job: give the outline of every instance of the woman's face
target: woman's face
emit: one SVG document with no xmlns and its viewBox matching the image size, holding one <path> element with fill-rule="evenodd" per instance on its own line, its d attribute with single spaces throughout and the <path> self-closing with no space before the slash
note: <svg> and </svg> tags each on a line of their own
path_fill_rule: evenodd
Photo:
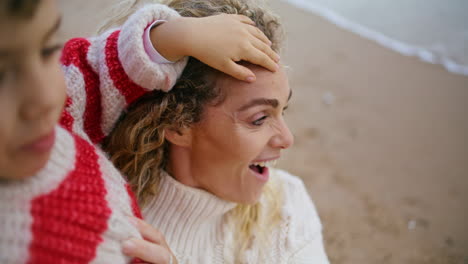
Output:
<svg viewBox="0 0 468 264">
<path fill-rule="evenodd" d="M 291 93 L 286 74 L 283 68 L 274 73 L 259 67 L 251 66 L 258 79 L 253 83 L 248 83 L 236 80 L 230 77 L 223 77 L 217 82 L 226 96 L 223 102 L 215 106 L 206 106 L 201 121 L 190 128 L 191 144 L 189 148 L 190 155 L 190 180 L 185 179 L 185 184 L 204 189 L 224 199 L 235 202 L 248 204 L 255 203 L 259 198 L 263 187 L 269 178 L 269 171 L 268 166 L 280 158 L 282 150 L 287 148 L 293 144 L 293 137 L 285 122 L 283 115 L 288 103 Z"/>
</svg>

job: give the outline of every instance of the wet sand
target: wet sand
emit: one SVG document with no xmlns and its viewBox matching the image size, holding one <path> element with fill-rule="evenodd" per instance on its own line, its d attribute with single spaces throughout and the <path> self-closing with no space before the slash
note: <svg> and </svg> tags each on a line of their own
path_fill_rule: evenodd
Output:
<svg viewBox="0 0 468 264">
<path fill-rule="evenodd" d="M 423 63 L 414 58 L 405 57 L 341 29 L 316 16 L 276 0 L 271 5 L 283 19 L 288 36 L 282 60 L 291 67 L 290 82 L 294 92 L 286 117 L 295 137 L 295 144 L 284 156 L 279 166 L 303 178 L 317 207 L 323 223 L 326 249 L 332 263 L 432 263 L 464 264 L 468 263 L 468 175 L 468 77 L 448 73 L 440 66 Z M 99 18 L 112 1 L 61 1 L 64 13 L 64 38 L 75 36 L 89 36 L 99 22 Z"/>
</svg>

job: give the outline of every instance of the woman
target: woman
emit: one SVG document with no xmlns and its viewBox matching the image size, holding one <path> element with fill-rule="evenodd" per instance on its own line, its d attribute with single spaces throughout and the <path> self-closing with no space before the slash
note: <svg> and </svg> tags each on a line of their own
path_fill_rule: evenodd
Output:
<svg viewBox="0 0 468 264">
<path fill-rule="evenodd" d="M 146 220 L 163 233 L 169 245 L 181 263 L 329 263 L 323 247 L 320 220 L 301 180 L 283 171 L 271 168 L 280 157 L 281 151 L 292 145 L 293 138 L 282 116 L 292 93 L 283 66 L 274 73 L 247 63 L 242 63 L 257 75 L 256 82 L 250 84 L 236 80 L 207 66 L 192 58 L 174 88 L 168 93 L 156 92 L 144 97 L 132 106 L 109 137 L 104 147 L 117 167 L 128 177 L 136 192 Z M 203 17 L 222 13 L 247 15 L 271 41 L 273 50 L 277 51 L 280 45 L 281 33 L 279 20 L 264 8 L 246 0 L 201 0 L 191 1 L 175 0 L 168 4 L 183 16 Z"/>
</svg>

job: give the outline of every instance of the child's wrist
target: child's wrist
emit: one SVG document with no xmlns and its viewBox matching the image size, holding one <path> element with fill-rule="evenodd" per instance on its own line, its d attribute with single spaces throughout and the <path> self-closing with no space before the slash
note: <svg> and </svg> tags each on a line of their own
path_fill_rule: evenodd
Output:
<svg viewBox="0 0 468 264">
<path fill-rule="evenodd" d="M 186 27 L 186 18 L 181 17 L 166 22 L 155 27 L 150 30 L 150 38 L 153 45 L 160 55 L 166 59 L 173 62 L 177 61 L 187 55 L 186 43 L 186 35 L 188 30 Z"/>
<path fill-rule="evenodd" d="M 153 44 L 150 37 L 150 33 L 153 28 L 158 26 L 165 22 L 168 22 L 165 20 L 156 20 L 145 29 L 144 34 L 143 40 L 144 48 L 146 53 L 152 61 L 158 63 L 163 64 L 168 63 L 172 63 L 174 62 L 168 60 L 161 55 L 156 49 Z"/>
</svg>

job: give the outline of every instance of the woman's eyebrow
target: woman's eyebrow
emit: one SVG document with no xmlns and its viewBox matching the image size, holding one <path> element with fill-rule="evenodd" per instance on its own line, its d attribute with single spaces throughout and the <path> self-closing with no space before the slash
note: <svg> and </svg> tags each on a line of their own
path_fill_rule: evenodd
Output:
<svg viewBox="0 0 468 264">
<path fill-rule="evenodd" d="M 247 110 L 249 108 L 259 105 L 269 105 L 273 107 L 273 108 L 277 108 L 279 104 L 278 100 L 274 99 L 261 98 L 257 98 L 250 101 L 239 108 L 238 111 L 239 112 Z"/>
<path fill-rule="evenodd" d="M 62 16 L 59 16 L 54 24 L 46 33 L 43 40 L 44 43 L 48 41 L 48 39 L 50 39 L 53 34 L 57 32 L 61 24 L 62 18 Z"/>
<path fill-rule="evenodd" d="M 273 107 L 273 108 L 277 108 L 279 104 L 279 101 L 276 99 L 261 98 L 257 98 L 252 100 L 240 107 L 237 111 L 239 112 L 247 110 L 249 108 L 259 105 L 269 105 Z M 287 100 L 289 101 L 292 96 L 292 90 L 291 88 Z"/>
</svg>

